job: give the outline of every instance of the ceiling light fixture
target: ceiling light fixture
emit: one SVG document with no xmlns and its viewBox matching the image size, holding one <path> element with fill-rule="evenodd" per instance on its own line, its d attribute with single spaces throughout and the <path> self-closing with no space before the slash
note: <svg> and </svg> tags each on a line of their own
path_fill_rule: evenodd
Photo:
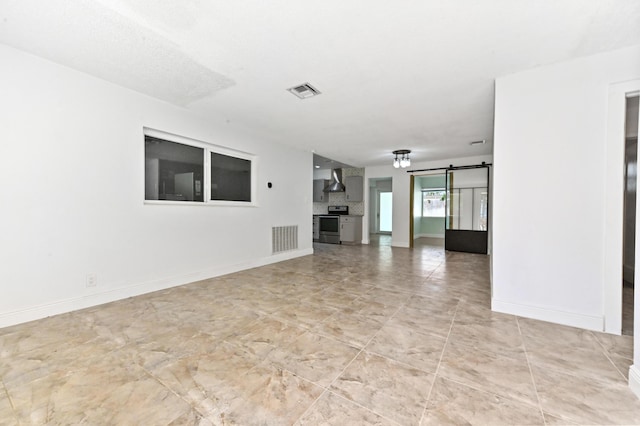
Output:
<svg viewBox="0 0 640 426">
<path fill-rule="evenodd" d="M 402 149 L 400 150 L 396 150 L 392 152 L 395 156 L 393 163 L 394 168 L 404 168 L 409 167 L 411 163 L 409 156 L 412 150 Z"/>
</svg>

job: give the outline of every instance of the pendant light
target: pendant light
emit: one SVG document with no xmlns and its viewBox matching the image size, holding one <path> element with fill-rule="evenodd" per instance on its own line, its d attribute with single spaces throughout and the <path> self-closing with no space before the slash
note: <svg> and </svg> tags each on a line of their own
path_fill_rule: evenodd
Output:
<svg viewBox="0 0 640 426">
<path fill-rule="evenodd" d="M 397 150 L 392 152 L 395 156 L 393 163 L 394 168 L 405 168 L 409 167 L 411 163 L 410 160 L 409 155 L 411 152 L 411 150 L 405 149 Z"/>
</svg>

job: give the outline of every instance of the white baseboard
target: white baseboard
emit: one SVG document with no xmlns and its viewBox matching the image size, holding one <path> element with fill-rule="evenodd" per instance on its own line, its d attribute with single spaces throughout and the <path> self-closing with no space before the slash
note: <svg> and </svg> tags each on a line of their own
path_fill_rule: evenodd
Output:
<svg viewBox="0 0 640 426">
<path fill-rule="evenodd" d="M 392 247 L 409 248 L 410 246 L 409 241 L 400 241 L 394 240 L 392 237 L 391 245 Z"/>
<path fill-rule="evenodd" d="M 633 364 L 629 369 L 629 386 L 633 393 L 640 399 L 640 370 Z"/>
<path fill-rule="evenodd" d="M 604 319 L 600 316 L 592 316 L 538 307 L 534 306 L 517 304 L 509 302 L 502 301 L 492 298 L 491 307 L 493 311 L 534 319 L 565 325 L 596 331 L 604 332 Z"/>
<path fill-rule="evenodd" d="M 264 258 L 260 258 L 236 264 L 218 266 L 195 272 L 135 284 L 92 294 L 53 302 L 4 313 L 0 313 L 0 328 L 27 322 L 103 304 L 156 291 L 187 284 L 198 281 L 287 260 L 307 255 L 313 254 L 313 248 L 284 252 Z"/>
<path fill-rule="evenodd" d="M 414 234 L 414 240 L 418 238 L 423 238 L 421 237 L 430 238 L 437 238 L 444 239 L 446 235 L 442 234 Z"/>
</svg>

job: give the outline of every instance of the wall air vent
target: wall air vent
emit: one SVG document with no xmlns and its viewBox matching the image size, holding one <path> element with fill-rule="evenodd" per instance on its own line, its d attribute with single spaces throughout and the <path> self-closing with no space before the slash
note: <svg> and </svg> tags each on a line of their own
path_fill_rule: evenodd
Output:
<svg viewBox="0 0 640 426">
<path fill-rule="evenodd" d="M 298 228 L 297 224 L 292 226 L 286 226 L 272 227 L 272 254 L 298 249 Z"/>
<path fill-rule="evenodd" d="M 299 85 L 286 89 L 296 96 L 301 99 L 305 99 L 311 97 L 321 94 L 321 92 L 308 83 L 303 84 Z"/>
</svg>

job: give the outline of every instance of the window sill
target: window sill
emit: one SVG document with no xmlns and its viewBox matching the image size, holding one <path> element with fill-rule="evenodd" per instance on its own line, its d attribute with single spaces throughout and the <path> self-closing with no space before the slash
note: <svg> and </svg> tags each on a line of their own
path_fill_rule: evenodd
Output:
<svg viewBox="0 0 640 426">
<path fill-rule="evenodd" d="M 144 200 L 144 205 L 167 205 L 194 206 L 217 207 L 259 207 L 256 202 L 248 202 L 226 201 L 213 201 L 205 202 L 183 201 L 159 200 Z"/>
</svg>

